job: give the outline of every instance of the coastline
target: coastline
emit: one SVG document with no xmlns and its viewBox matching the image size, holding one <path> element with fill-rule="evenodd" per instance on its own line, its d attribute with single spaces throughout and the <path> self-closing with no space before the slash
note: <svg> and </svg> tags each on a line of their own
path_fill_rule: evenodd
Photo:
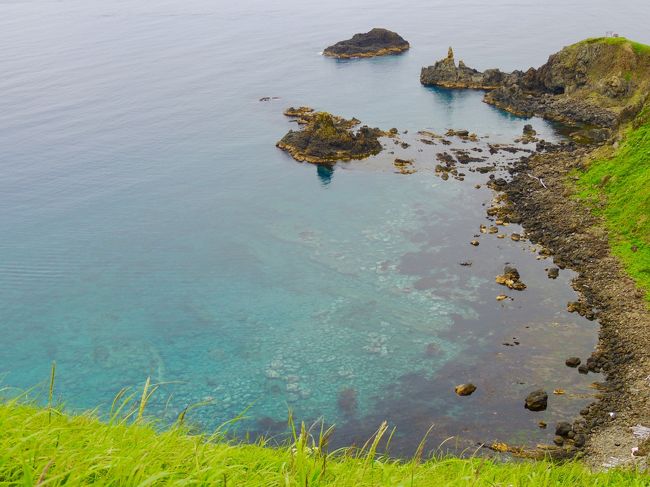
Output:
<svg viewBox="0 0 650 487">
<path fill-rule="evenodd" d="M 526 116 L 538 115 L 548 120 L 560 121 L 576 128 L 570 137 L 587 143 L 551 147 L 540 141 L 536 153 L 522 158 L 509 169 L 513 180 L 492 186 L 506 202 L 500 210 L 523 225 L 531 242 L 541 245 L 545 256 L 553 256 L 558 268 L 570 268 L 578 274 L 571 284 L 581 298 L 567 304 L 567 310 L 599 322 L 599 343 L 589 358 L 569 357 L 566 366 L 578 367 L 578 373 L 605 373 L 605 382 L 593 384 L 599 392 L 597 401 L 580 411 L 581 417 L 572 423 L 573 434 L 589 437 L 583 451 L 592 466 L 604 468 L 634 463 L 650 451 L 650 313 L 644 290 L 647 286 L 647 199 L 644 195 L 643 155 L 649 144 L 646 135 L 650 97 L 650 84 L 647 67 L 650 62 L 650 47 L 620 37 L 589 39 L 566 47 L 549 57 L 547 63 L 536 69 L 506 73 L 494 68 L 481 72 L 456 62 L 451 47 L 446 58 L 421 69 L 421 84 L 471 89 L 481 87 L 487 90 L 483 101 L 511 113 Z M 582 194 L 592 198 L 591 202 L 580 202 L 572 181 L 584 185 Z M 618 198 L 609 201 L 603 191 L 611 184 L 617 184 Z M 601 160 L 606 147 L 617 150 Z M 597 217 L 592 204 L 604 212 Z M 639 253 L 633 259 L 628 252 Z M 612 167 L 616 160 L 620 167 Z"/>
<path fill-rule="evenodd" d="M 531 242 L 543 245 L 553 256 L 556 264 L 562 268 L 569 268 L 579 273 L 572 285 L 581 297 L 576 309 L 582 314 L 593 314 L 600 326 L 599 345 L 587 362 L 590 371 L 604 371 L 606 382 L 601 386 L 598 401 L 581 411 L 581 418 L 574 421 L 574 431 L 588 435 L 585 451 L 587 461 L 594 467 L 618 465 L 635 461 L 631 452 L 641 441 L 634 436 L 632 427 L 650 423 L 650 321 L 650 313 L 643 293 L 626 273 L 621 263 L 610 251 L 607 231 L 602 220 L 592 214 L 586 206 L 573 198 L 574 192 L 568 183 L 571 172 L 581 166 L 581 161 L 591 153 L 589 149 L 583 148 L 572 151 L 538 154 L 524 158 L 511 169 L 514 178 L 503 188 L 498 188 L 509 200 L 516 216 L 524 227 Z"/>
</svg>

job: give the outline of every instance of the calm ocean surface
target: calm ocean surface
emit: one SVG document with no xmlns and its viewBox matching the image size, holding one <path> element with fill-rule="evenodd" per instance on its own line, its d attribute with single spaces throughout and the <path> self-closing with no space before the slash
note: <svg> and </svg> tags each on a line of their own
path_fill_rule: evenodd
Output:
<svg viewBox="0 0 650 487">
<path fill-rule="evenodd" d="M 537 421 L 571 417 L 589 398 L 590 381 L 562 365 L 566 355 L 587 355 L 596 343 L 597 326 L 565 312 L 566 301 L 575 299 L 568 270 L 556 281 L 547 280 L 542 263 L 520 243 L 492 240 L 475 249 L 467 244 L 482 222 L 492 194 L 465 182 L 442 182 L 426 170 L 407 177 L 366 163 L 337 166 L 332 175 L 292 160 L 273 145 L 291 126 L 281 112 L 290 105 L 308 105 L 381 127 L 405 130 L 467 128 L 494 141 L 511 141 L 527 122 L 481 103 L 482 93 L 432 90 L 419 85 L 419 68 L 445 56 L 449 44 L 470 67 L 516 69 L 539 65 L 564 45 L 611 30 L 650 44 L 650 3 L 643 1 L 477 1 L 368 2 L 153 0 L 0 1 L 0 371 L 5 385 L 26 388 L 46 381 L 52 360 L 58 365 L 57 395 L 73 409 L 107 405 L 123 386 L 141 387 L 147 377 L 164 384 L 151 412 L 171 421 L 186 405 L 211 400 L 189 418 L 208 430 L 251 406 L 240 430 L 275 433 L 282 430 L 290 406 L 298 418 L 338 424 L 340 443 L 362 440 L 385 418 L 398 427 L 397 448 L 407 452 L 435 422 L 434 440 L 461 433 L 480 440 L 538 441 Z M 410 41 L 413 49 L 403 56 L 342 62 L 320 57 L 323 47 L 375 26 L 393 29 Z M 510 304 L 497 303 L 495 277 L 507 261 L 515 261 L 530 288 Z M 534 416 L 521 407 L 526 393 L 536 387 L 575 389 L 575 399 L 551 397 L 551 411 Z M 452 386 L 470 379 L 480 387 L 471 398 L 456 398 Z M 553 127 L 538 118 L 531 122 L 545 138 L 555 138 Z M 514 337 L 522 337 L 520 347 L 501 346 Z M 457 266 L 465 258 L 476 262 L 472 269 Z M 276 96 L 280 99 L 261 104 L 263 96 Z"/>
</svg>

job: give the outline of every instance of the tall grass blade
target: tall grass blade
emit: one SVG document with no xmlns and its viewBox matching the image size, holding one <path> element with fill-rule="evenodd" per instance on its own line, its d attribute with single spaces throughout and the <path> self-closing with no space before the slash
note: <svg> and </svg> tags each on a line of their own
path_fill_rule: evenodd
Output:
<svg viewBox="0 0 650 487">
<path fill-rule="evenodd" d="M 52 363 L 49 387 L 48 400 L 48 423 L 51 423 L 52 415 L 53 399 L 56 370 L 56 363 L 54 360 Z"/>
</svg>

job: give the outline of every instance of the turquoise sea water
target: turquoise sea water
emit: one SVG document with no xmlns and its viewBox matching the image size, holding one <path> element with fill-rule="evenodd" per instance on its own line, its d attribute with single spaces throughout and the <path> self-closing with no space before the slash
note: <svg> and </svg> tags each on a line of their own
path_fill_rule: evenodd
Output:
<svg viewBox="0 0 650 487">
<path fill-rule="evenodd" d="M 241 431 L 280 432 L 290 406 L 298 418 L 339 424 L 339 443 L 363 440 L 385 418 L 398 427 L 397 447 L 407 452 L 435 422 L 434 441 L 458 433 L 481 441 L 499 438 L 533 442 L 550 433 L 536 431 L 536 421 L 571 417 L 589 398 L 587 387 L 594 377 L 580 377 L 561 363 L 568 354 L 586 356 L 596 343 L 597 326 L 565 312 L 566 301 L 575 299 L 568 271 L 552 282 L 525 243 L 483 238 L 480 248 L 469 247 L 493 194 L 472 188 L 486 176 L 443 182 L 430 171 L 436 151 L 412 154 L 423 159 L 423 170 L 407 177 L 394 172 L 387 157 L 337 166 L 332 172 L 295 162 L 273 146 L 291 126 L 282 114 L 284 107 L 305 104 L 382 127 L 404 130 L 466 128 L 497 141 L 510 141 L 530 122 L 545 139 L 556 139 L 553 127 L 539 119 L 521 120 L 481 103 L 482 93 L 436 90 L 419 86 L 419 69 L 446 55 L 449 44 L 470 67 L 516 69 L 540 64 L 562 45 L 612 30 L 647 43 L 648 3 L 634 0 L 612 12 L 608 1 L 550 2 L 371 2 L 71 1 L 0 2 L 0 336 L 0 369 L 6 385 L 25 388 L 46 380 L 52 360 L 58 363 L 58 394 L 72 409 L 107 405 L 122 386 L 141 386 L 148 375 L 165 386 L 151 411 L 172 420 L 186 405 L 206 400 L 212 403 L 192 412 L 191 420 L 209 429 L 250 407 Z M 317 54 L 327 45 L 374 26 L 394 28 L 412 43 L 412 50 L 403 56 L 340 62 Z M 505 262 L 515 262 L 530 288 L 511 302 L 497 303 L 493 297 L 504 290 L 493 282 Z M 574 397 L 552 396 L 549 412 L 534 416 L 521 407 L 524 394 L 536 386 L 574 390 Z M 480 387 L 471 398 L 458 399 L 452 386 L 470 379 Z M 503 347 L 516 336 L 521 346 Z M 257 101 L 266 95 L 280 98 L 266 103 Z M 469 258 L 472 268 L 457 265 Z"/>
</svg>

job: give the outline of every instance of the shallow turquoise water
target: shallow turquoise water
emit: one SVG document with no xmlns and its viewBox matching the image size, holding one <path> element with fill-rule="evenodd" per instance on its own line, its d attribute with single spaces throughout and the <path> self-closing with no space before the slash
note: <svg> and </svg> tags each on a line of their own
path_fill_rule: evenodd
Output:
<svg viewBox="0 0 650 487">
<path fill-rule="evenodd" d="M 491 192 L 473 190 L 474 181 L 442 183 L 427 169 L 405 178 L 380 161 L 336 166 L 333 175 L 293 161 L 273 146 L 290 126 L 281 111 L 289 105 L 306 104 L 386 128 L 395 126 L 403 130 L 467 128 L 496 141 L 512 140 L 527 122 L 481 104 L 482 93 L 435 90 L 419 86 L 419 68 L 445 55 L 449 43 L 470 66 L 513 69 L 541 64 L 550 53 L 575 40 L 613 30 L 647 43 L 647 2 L 627 2 L 631 8 L 610 12 L 606 1 L 525 3 L 417 2 L 402 8 L 391 2 L 287 2 L 269 7 L 268 2 L 148 1 L 33 1 L 0 3 L 0 161 L 0 329 L 3 339 L 0 367 L 7 385 L 25 388 L 46 380 L 51 360 L 58 362 L 58 395 L 74 408 L 107 404 L 122 386 L 141 385 L 147 376 L 165 384 L 152 412 L 172 418 L 188 404 L 210 399 L 214 403 L 193 412 L 192 420 L 210 429 L 252 405 L 242 429 L 276 432 L 291 406 L 300 418 L 343 424 L 340 442 L 362 439 L 385 418 L 398 426 L 405 450 L 434 422 L 440 424 L 436 439 L 458 434 L 536 439 L 532 426 L 541 417 L 525 413 L 518 399 L 533 385 L 585 388 L 592 378 L 577 378 L 560 363 L 567 354 L 588 354 L 596 341 L 596 327 L 564 312 L 564 303 L 574 297 L 567 272 L 557 281 L 546 280 L 541 263 L 522 245 L 494 239 L 475 250 L 466 244 L 483 220 Z M 400 57 L 340 62 L 317 55 L 326 45 L 377 24 L 395 29 L 413 43 L 412 51 Z M 495 304 L 494 275 L 515 258 L 530 288 L 511 304 Z M 482 381 L 472 401 L 458 402 L 452 385 L 465 380 Z M 503 349 L 501 342 L 534 329 L 538 333 L 517 349 Z M 549 418 L 576 413 L 580 402 L 559 401 Z M 555 138 L 552 126 L 536 119 L 532 123 L 545 138 Z M 353 389 L 358 405 L 350 411 L 340 399 Z M 468 257 L 476 262 L 469 270 L 457 264 Z M 260 104 L 262 96 L 277 96 L 281 99 Z"/>
</svg>

